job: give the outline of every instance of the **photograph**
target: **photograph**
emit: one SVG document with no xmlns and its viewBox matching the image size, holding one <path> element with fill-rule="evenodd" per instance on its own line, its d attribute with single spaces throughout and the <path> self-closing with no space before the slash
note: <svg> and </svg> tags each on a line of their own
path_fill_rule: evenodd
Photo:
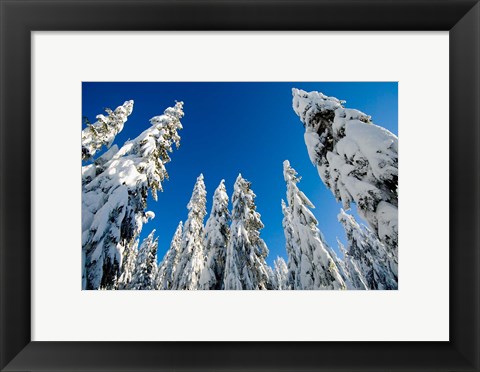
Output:
<svg viewBox="0 0 480 372">
<path fill-rule="evenodd" d="M 81 173 L 82 212 L 81 223 L 81 290 L 399 290 L 398 230 L 398 82 L 82 82 Z"/>
<path fill-rule="evenodd" d="M 480 0 L 302 1 L 41 0 L 29 1 L 0 0 L 0 169 L 0 372 L 29 371 L 292 371 L 433 371 L 480 372 L 480 229 Z"/>
</svg>

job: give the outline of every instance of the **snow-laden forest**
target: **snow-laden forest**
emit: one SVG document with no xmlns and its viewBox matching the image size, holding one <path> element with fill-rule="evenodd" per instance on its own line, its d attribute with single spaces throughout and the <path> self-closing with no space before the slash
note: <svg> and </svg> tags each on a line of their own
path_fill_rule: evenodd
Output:
<svg viewBox="0 0 480 372">
<path fill-rule="evenodd" d="M 129 100 L 114 110 L 106 110 L 106 115 L 98 115 L 95 123 L 88 123 L 82 134 L 82 289 L 181 290 L 315 290 L 377 290 L 398 288 L 398 138 L 387 130 L 372 123 L 369 116 L 357 110 L 344 107 L 345 102 L 318 92 L 293 89 L 293 109 L 304 126 L 305 154 L 317 168 L 320 179 L 343 206 L 338 212 L 338 221 L 345 230 L 347 244 L 338 243 L 342 258 L 327 244 L 312 212 L 314 205 L 301 190 L 301 179 L 288 160 L 284 160 L 285 200 L 281 200 L 287 261 L 278 256 L 271 268 L 266 261 L 269 250 L 260 233 L 264 225 L 256 208 L 254 185 L 239 174 L 233 186 L 233 193 L 229 196 L 223 179 L 215 190 L 210 214 L 206 209 L 207 195 L 203 174 L 199 174 L 193 188 L 185 221 L 180 221 L 165 255 L 160 262 L 157 257 L 158 240 L 153 229 L 141 243 L 139 237 L 145 224 L 156 216 L 146 207 L 149 193 L 155 199 L 168 175 L 167 168 L 180 144 L 181 119 L 184 115 L 183 102 L 177 102 L 163 113 L 150 119 L 150 127 L 133 140 L 128 140 L 121 148 L 112 144 L 133 112 L 134 102 Z M 359 214 L 366 224 L 362 224 L 347 212 L 354 203 Z"/>
</svg>

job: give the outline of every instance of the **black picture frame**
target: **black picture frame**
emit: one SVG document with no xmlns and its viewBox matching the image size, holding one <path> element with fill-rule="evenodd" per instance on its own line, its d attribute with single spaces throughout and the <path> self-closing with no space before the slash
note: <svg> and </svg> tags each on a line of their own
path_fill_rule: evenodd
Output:
<svg viewBox="0 0 480 372">
<path fill-rule="evenodd" d="M 193 1 L 189 0 L 116 0 L 0 0 L 1 60 L 0 152 L 1 156 L 0 195 L 0 322 L 0 367 L 2 371 L 62 371 L 249 370 L 294 371 L 333 370 L 480 371 L 479 340 L 479 200 L 480 6 L 477 0 L 388 0 L 258 0 Z M 31 32 L 38 30 L 62 31 L 67 30 L 272 30 L 390 30 L 449 31 L 450 49 L 450 211 L 450 342 L 130 342 L 31 342 L 31 195 L 32 187 L 31 180 Z"/>
</svg>

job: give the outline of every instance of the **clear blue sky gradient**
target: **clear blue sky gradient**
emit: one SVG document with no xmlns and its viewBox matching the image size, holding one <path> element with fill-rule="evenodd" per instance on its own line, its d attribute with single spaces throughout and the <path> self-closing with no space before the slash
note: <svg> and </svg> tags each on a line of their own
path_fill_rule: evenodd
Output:
<svg viewBox="0 0 480 372">
<path fill-rule="evenodd" d="M 380 83 L 341 82 L 221 83 L 185 83 L 139 82 L 125 83 L 85 82 L 82 86 L 82 114 L 94 123 L 96 114 L 104 113 L 106 107 L 114 109 L 127 100 L 134 99 L 134 109 L 123 130 L 116 138 L 115 142 L 120 148 L 126 140 L 134 138 L 147 128 L 151 117 L 162 114 L 166 107 L 173 106 L 176 100 L 184 101 L 184 113 L 181 147 L 171 155 L 172 161 L 166 166 L 170 179 L 163 184 L 164 192 L 159 194 L 157 203 L 149 196 L 147 210 L 155 211 L 156 217 L 144 226 L 141 237 L 145 237 L 154 228 L 159 239 L 159 261 L 164 257 L 179 220 L 185 221 L 188 213 L 186 208 L 197 176 L 203 172 L 207 191 L 207 219 L 210 212 L 213 194 L 221 179 L 225 179 L 227 190 L 231 198 L 234 181 L 239 173 L 251 182 L 256 198 L 257 209 L 265 226 L 261 233 L 270 250 L 267 261 L 270 265 L 278 255 L 286 258 L 285 241 L 282 224 L 281 200 L 285 198 L 286 190 L 282 172 L 284 159 L 288 159 L 302 178 L 299 187 L 310 199 L 316 207 L 313 211 L 319 222 L 319 227 L 331 247 L 338 251 L 336 239 L 345 242 L 345 234 L 336 217 L 341 207 L 321 181 L 315 168 L 310 162 L 304 140 L 304 128 L 292 108 L 292 87 L 310 91 L 315 90 L 347 101 L 345 107 L 358 109 L 371 116 L 374 123 L 383 127 L 398 135 L 398 86 L 396 82 Z"/>
</svg>

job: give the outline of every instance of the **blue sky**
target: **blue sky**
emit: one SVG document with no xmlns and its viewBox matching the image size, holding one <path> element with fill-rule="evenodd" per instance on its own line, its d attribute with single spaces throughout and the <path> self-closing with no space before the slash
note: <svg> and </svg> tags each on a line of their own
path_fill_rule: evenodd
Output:
<svg viewBox="0 0 480 372">
<path fill-rule="evenodd" d="M 304 128 L 292 108 L 292 87 L 310 91 L 315 90 L 346 101 L 346 107 L 360 110 L 371 116 L 374 123 L 384 127 L 398 136 L 398 86 L 396 82 L 389 83 L 329 82 L 234 83 L 190 83 L 134 82 L 124 83 L 86 82 L 82 85 L 82 114 L 94 123 L 96 115 L 103 113 L 106 107 L 114 109 L 127 100 L 134 99 L 134 109 L 123 129 L 114 142 L 120 146 L 127 140 L 134 138 L 147 128 L 151 117 L 162 114 L 166 107 L 173 106 L 176 100 L 184 101 L 184 113 L 181 146 L 171 155 L 172 161 L 166 166 L 170 179 L 163 184 L 164 192 L 159 194 L 157 203 L 149 196 L 147 209 L 155 212 L 156 218 L 144 226 L 141 237 L 146 236 L 154 228 L 159 239 L 159 261 L 164 257 L 179 220 L 185 221 L 188 213 L 186 208 L 196 179 L 200 172 L 204 174 L 207 191 L 207 219 L 210 212 L 213 194 L 220 181 L 224 179 L 230 198 L 233 191 L 233 185 L 238 173 L 251 182 L 256 198 L 257 209 L 265 226 L 261 233 L 270 250 L 267 261 L 270 265 L 277 256 L 286 258 L 285 241 L 282 225 L 281 199 L 285 197 L 286 189 L 282 171 L 284 159 L 288 159 L 302 178 L 299 187 L 310 199 L 316 207 L 313 211 L 319 222 L 319 227 L 329 244 L 337 251 L 336 237 L 345 242 L 345 234 L 336 217 L 341 206 L 321 181 L 315 167 L 311 164 L 303 138 Z"/>
</svg>

